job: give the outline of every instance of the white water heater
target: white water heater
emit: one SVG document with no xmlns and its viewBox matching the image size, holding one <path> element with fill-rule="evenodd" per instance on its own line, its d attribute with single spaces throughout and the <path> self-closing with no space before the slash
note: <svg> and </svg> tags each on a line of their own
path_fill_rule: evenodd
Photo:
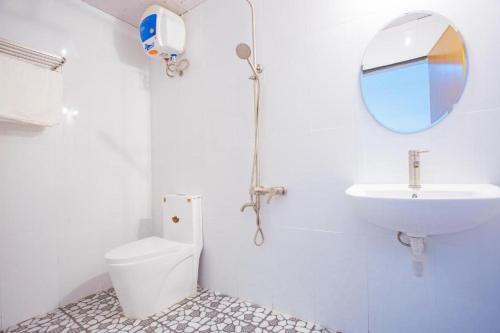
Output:
<svg viewBox="0 0 500 333">
<path fill-rule="evenodd" d="M 150 56 L 161 59 L 170 60 L 175 59 L 176 56 L 184 52 L 186 33 L 184 21 L 180 16 L 172 12 L 167 9 L 157 5 L 152 5 L 146 9 L 141 19 L 140 26 L 140 36 L 144 51 Z"/>
</svg>

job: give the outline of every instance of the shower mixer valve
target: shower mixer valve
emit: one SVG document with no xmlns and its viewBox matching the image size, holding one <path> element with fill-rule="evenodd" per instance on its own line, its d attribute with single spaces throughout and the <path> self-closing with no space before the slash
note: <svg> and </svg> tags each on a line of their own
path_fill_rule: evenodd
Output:
<svg viewBox="0 0 500 333">
<path fill-rule="evenodd" d="M 283 196 L 287 194 L 287 190 L 284 186 L 270 187 L 268 188 L 260 186 L 256 186 L 251 188 L 250 193 L 253 196 L 258 196 L 267 195 L 267 200 L 265 201 L 269 204 L 274 196 L 279 195 Z M 252 207 L 256 213 L 260 207 L 260 200 L 256 198 L 256 201 L 247 203 L 242 206 L 240 210 L 243 212 L 246 208 Z"/>
<path fill-rule="evenodd" d="M 265 188 L 267 187 L 258 186 L 257 187 L 253 187 L 251 190 L 251 194 L 262 195 L 267 195 L 267 200 L 265 201 L 269 204 L 274 196 L 279 195 L 283 196 L 284 195 L 285 195 L 287 191 L 285 187 L 281 186 Z"/>
</svg>

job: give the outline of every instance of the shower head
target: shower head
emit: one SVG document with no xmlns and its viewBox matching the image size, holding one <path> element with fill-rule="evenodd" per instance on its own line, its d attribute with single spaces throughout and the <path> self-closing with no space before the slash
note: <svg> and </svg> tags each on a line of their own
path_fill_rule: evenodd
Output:
<svg viewBox="0 0 500 333">
<path fill-rule="evenodd" d="M 236 53 L 239 58 L 243 60 L 247 60 L 249 59 L 251 55 L 251 51 L 250 47 L 246 44 L 245 43 L 241 43 L 236 46 Z"/>
<path fill-rule="evenodd" d="M 254 80 L 259 80 L 259 73 L 261 72 L 261 68 L 260 65 L 255 66 L 253 62 L 250 59 L 251 54 L 252 56 L 252 51 L 250 47 L 246 44 L 245 43 L 241 43 L 237 45 L 236 49 L 236 53 L 239 58 L 243 60 L 246 60 L 249 65 L 251 68 L 254 74 L 255 75 L 250 78 Z"/>
</svg>

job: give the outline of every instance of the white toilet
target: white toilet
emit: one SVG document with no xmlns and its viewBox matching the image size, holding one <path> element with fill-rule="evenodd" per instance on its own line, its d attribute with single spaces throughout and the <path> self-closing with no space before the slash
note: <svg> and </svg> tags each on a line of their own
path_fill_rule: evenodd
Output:
<svg viewBox="0 0 500 333">
<path fill-rule="evenodd" d="M 179 195 L 168 195 L 163 198 L 163 238 L 157 237 L 151 237 L 132 242 L 113 249 L 105 254 L 105 259 L 108 266 L 111 279 L 125 316 L 132 318 L 144 318 L 158 312 L 167 307 L 178 302 L 187 297 L 196 294 L 200 253 L 203 246 L 202 233 L 201 196 Z"/>
</svg>

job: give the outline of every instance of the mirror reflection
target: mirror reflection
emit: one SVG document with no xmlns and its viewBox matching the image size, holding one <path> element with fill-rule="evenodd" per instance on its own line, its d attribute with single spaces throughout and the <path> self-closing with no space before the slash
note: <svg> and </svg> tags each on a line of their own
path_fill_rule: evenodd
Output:
<svg viewBox="0 0 500 333">
<path fill-rule="evenodd" d="M 464 43 L 460 34 L 446 18 L 438 14 L 426 12 L 413 12 L 405 15 L 391 22 L 376 35 L 368 47 L 363 58 L 361 77 L 361 88 L 364 101 L 369 111 L 380 124 L 391 130 L 402 133 L 411 133 L 424 130 L 436 124 L 447 116 L 459 99 L 465 86 L 467 71 L 467 63 Z"/>
</svg>

